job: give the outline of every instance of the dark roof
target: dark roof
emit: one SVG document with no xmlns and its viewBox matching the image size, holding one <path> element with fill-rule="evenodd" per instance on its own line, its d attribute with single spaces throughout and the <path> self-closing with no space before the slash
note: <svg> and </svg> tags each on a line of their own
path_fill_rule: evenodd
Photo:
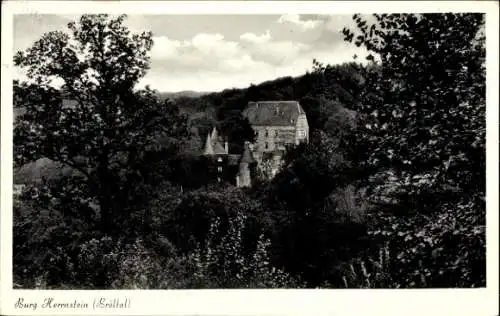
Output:
<svg viewBox="0 0 500 316">
<path fill-rule="evenodd" d="M 304 111 L 297 101 L 260 101 L 256 102 L 249 102 L 247 108 L 243 111 L 243 115 L 248 118 L 251 125 L 288 126 L 295 125 L 297 119 L 300 114 L 304 114 Z"/>
</svg>

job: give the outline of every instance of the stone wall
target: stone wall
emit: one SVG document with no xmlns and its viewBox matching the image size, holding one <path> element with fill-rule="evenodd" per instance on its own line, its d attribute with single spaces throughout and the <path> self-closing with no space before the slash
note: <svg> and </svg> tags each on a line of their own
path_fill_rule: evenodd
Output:
<svg viewBox="0 0 500 316">
<path fill-rule="evenodd" d="M 301 142 L 304 142 L 302 141 L 308 142 L 309 138 L 309 128 L 307 118 L 305 114 L 301 114 L 297 119 L 295 130 L 295 138 L 294 140 L 297 145 Z"/>
<path fill-rule="evenodd" d="M 256 133 L 256 141 L 254 145 L 254 151 L 264 152 L 278 150 L 285 150 L 285 144 L 295 144 L 296 135 L 295 126 L 252 126 Z"/>
</svg>

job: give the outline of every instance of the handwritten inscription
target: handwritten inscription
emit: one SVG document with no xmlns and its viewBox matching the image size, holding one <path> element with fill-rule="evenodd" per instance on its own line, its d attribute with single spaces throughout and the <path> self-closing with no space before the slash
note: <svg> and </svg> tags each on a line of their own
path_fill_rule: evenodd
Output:
<svg viewBox="0 0 500 316">
<path fill-rule="evenodd" d="M 94 300 L 94 309 L 101 308 L 99 309 L 106 308 L 119 308 L 117 309 L 130 308 L 131 303 L 130 299 L 121 299 L 115 298 L 111 299 L 107 298 L 99 298 Z"/>
<path fill-rule="evenodd" d="M 13 306 L 17 309 L 29 309 L 33 310 L 42 309 L 87 309 L 91 308 L 96 309 L 123 309 L 130 308 L 131 304 L 131 298 L 113 298 L 97 297 L 92 300 L 92 305 L 89 301 L 79 300 L 63 301 L 50 297 L 45 298 L 39 301 L 30 301 L 26 300 L 22 297 L 19 297 Z"/>
</svg>

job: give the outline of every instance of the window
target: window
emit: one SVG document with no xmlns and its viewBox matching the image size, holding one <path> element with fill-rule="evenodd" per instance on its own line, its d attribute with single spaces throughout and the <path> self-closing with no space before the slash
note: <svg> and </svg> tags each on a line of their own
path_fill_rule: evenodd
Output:
<svg viewBox="0 0 500 316">
<path fill-rule="evenodd" d="M 217 161 L 220 162 L 222 162 L 222 157 L 218 157 Z"/>
<path fill-rule="evenodd" d="M 278 135 L 278 130 L 275 130 L 275 137 L 279 136 Z"/>
<path fill-rule="evenodd" d="M 222 168 L 220 165 L 217 169 L 220 174 L 222 172 Z"/>
<path fill-rule="evenodd" d="M 269 146 L 267 142 L 265 142 L 265 149 L 268 149 Z"/>
<path fill-rule="evenodd" d="M 306 131 L 299 131 L 298 133 L 299 137 L 306 137 Z"/>
<path fill-rule="evenodd" d="M 266 130 L 265 133 L 265 134 L 266 139 L 269 135 L 268 130 Z"/>
</svg>

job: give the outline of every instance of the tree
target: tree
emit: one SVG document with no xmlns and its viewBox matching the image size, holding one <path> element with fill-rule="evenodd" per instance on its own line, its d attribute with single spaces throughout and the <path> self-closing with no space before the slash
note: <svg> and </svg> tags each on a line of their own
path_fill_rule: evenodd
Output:
<svg viewBox="0 0 500 316">
<path fill-rule="evenodd" d="M 411 186 L 416 186 L 413 176 L 427 173 L 432 176 L 428 186 L 456 186 L 463 192 L 476 192 L 484 195 L 485 181 L 485 56 L 484 16 L 480 14 L 383 14 L 374 16 L 375 22 L 371 24 L 357 15 L 353 17 L 358 26 L 358 33 L 344 28 L 345 40 L 354 41 L 357 46 L 363 45 L 374 54 L 380 56 L 381 71 L 372 71 L 368 76 L 362 104 L 357 110 L 368 117 L 365 132 L 377 143 L 369 159 L 369 163 L 394 168 L 402 178 L 408 178 Z"/>
<path fill-rule="evenodd" d="M 273 250 L 274 260 L 278 266 L 284 266 L 286 271 L 294 275 L 299 275 L 311 287 L 320 286 L 323 281 L 335 278 L 338 262 L 353 257 L 363 246 L 361 238 L 367 235 L 363 217 L 363 206 L 358 201 L 357 193 L 353 187 L 348 186 L 352 181 L 350 177 L 351 169 L 350 163 L 344 159 L 338 140 L 330 136 L 324 131 L 319 130 L 312 133 L 310 141 L 288 149 L 285 155 L 283 168 L 269 184 L 266 200 L 272 222 Z M 335 280 L 336 284 L 342 284 Z"/>
<path fill-rule="evenodd" d="M 484 15 L 476 13 L 458 14 L 374 14 L 372 20 L 353 15 L 358 30 L 343 30 L 346 40 L 365 47 L 374 54 L 368 57 L 377 66 L 368 71 L 362 101 L 356 109 L 365 122 L 360 127 L 361 142 L 372 143 L 365 165 L 371 165 L 374 174 L 391 170 L 394 179 L 389 184 L 399 201 L 399 208 L 407 214 L 380 214 L 372 233 L 387 241 L 402 265 L 391 270 L 398 272 L 392 276 L 403 286 L 485 286 L 485 276 L 485 63 Z"/>
<path fill-rule="evenodd" d="M 291 202 L 290 207 L 302 205 L 312 205 L 315 203 L 320 203 L 334 188 L 343 186 L 349 180 L 345 178 L 346 171 L 350 170 L 350 163 L 344 159 L 343 154 L 339 147 L 339 141 L 320 130 L 313 133 L 308 144 L 303 143 L 295 147 L 289 148 L 283 157 L 284 167 L 282 174 L 277 176 L 275 183 L 277 188 L 282 196 Z M 287 192 L 286 189 L 299 190 L 302 192 Z M 281 183 L 282 179 L 291 179 Z"/>
<path fill-rule="evenodd" d="M 224 117 L 221 123 L 221 127 L 223 134 L 228 136 L 228 141 L 235 147 L 234 153 L 242 153 L 244 148 L 245 141 L 254 142 L 255 140 L 255 133 L 249 122 L 247 118 L 242 115 L 240 111 L 233 110 L 225 113 Z"/>
<path fill-rule="evenodd" d="M 46 33 L 28 49 L 15 55 L 14 64 L 25 69 L 30 82 L 14 82 L 14 94 L 15 106 L 25 110 L 16 123 L 14 137 L 15 162 L 19 165 L 43 157 L 68 165 L 84 174 L 90 191 L 98 203 L 102 229 L 106 231 L 112 229 L 129 208 L 142 183 L 152 183 L 160 180 L 169 169 L 164 159 L 177 151 L 175 137 L 185 132 L 185 121 L 177 109 L 166 102 L 158 102 L 154 92 L 148 88 L 137 90 L 135 86 L 148 70 L 150 58 L 148 54 L 153 44 L 151 33 L 133 34 L 124 26 L 124 15 L 113 18 L 102 15 L 84 15 L 77 21 L 68 24 L 69 32 L 55 31 Z M 61 85 L 60 89 L 54 88 L 57 84 Z"/>
<path fill-rule="evenodd" d="M 210 115 L 206 113 L 200 113 L 192 116 L 190 120 L 190 126 L 194 129 L 195 129 L 199 137 L 203 139 L 205 138 L 207 134 L 211 133 L 214 127 L 218 127 L 218 123 L 216 119 Z M 201 144 L 204 145 L 203 141 Z"/>
</svg>

